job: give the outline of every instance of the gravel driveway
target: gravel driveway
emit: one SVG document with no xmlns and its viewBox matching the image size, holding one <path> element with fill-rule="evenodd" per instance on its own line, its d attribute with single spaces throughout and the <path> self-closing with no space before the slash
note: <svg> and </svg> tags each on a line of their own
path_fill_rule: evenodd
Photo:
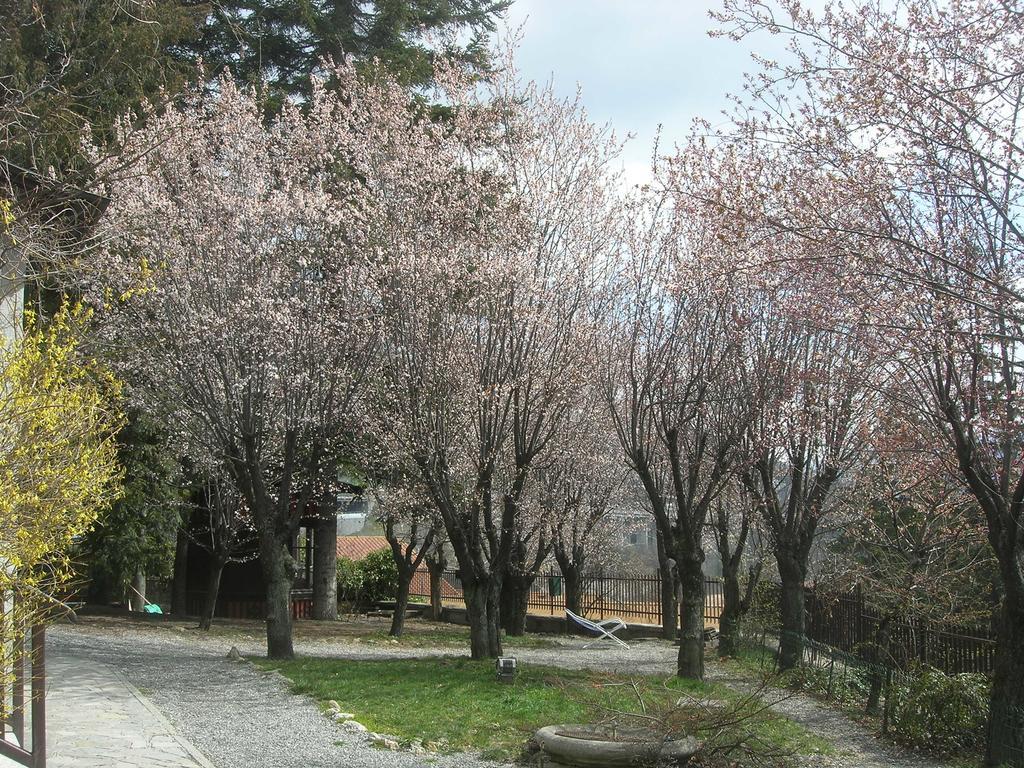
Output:
<svg viewBox="0 0 1024 768">
<path fill-rule="evenodd" d="M 156 627 L 127 622 L 54 626 L 47 634 L 52 654 L 92 658 L 120 669 L 217 768 L 288 768 L 293 765 L 314 768 L 410 768 L 430 765 L 439 768 L 491 768 L 495 765 L 468 754 L 416 756 L 409 753 L 380 750 L 325 718 L 311 699 L 291 694 L 280 677 L 225 658 L 230 645 L 236 645 L 244 657 L 265 655 L 264 638 L 259 634 L 241 632 L 227 639 L 177 627 Z M 772 708 L 835 744 L 840 754 L 802 758 L 807 768 L 944 768 L 945 764 L 902 751 L 875 738 L 870 731 L 810 697 L 774 690 Z M 515 648 L 514 655 L 524 663 L 652 675 L 673 673 L 677 648 L 661 640 L 635 641 L 629 650 L 610 648 L 582 649 L 583 641 L 568 638 L 551 648 Z M 466 654 L 463 646 L 424 648 L 319 639 L 296 639 L 295 650 L 301 655 L 359 659 L 424 658 Z M 708 677 L 739 689 L 750 689 L 753 680 L 738 676 L 734 669 L 708 660 Z"/>
</svg>

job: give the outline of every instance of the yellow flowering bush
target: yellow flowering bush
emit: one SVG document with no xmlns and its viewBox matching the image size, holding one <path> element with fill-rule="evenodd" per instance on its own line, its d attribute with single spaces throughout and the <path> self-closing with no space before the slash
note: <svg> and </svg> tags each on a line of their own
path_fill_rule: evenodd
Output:
<svg viewBox="0 0 1024 768">
<path fill-rule="evenodd" d="M 65 308 L 44 325 L 29 316 L 25 327 L 12 340 L 0 339 L 0 592 L 11 611 L 11 597 L 15 595 L 19 621 L 33 622 L 43 618 L 69 577 L 68 552 L 74 539 L 85 532 L 118 494 L 120 477 L 114 435 L 121 418 L 113 404 L 118 396 L 118 384 L 102 367 L 82 355 L 79 340 L 88 313 L 78 308 Z"/>
</svg>

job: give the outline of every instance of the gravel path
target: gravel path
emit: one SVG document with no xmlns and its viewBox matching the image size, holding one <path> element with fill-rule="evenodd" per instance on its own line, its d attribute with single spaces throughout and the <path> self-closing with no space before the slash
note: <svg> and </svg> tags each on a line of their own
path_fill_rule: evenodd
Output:
<svg viewBox="0 0 1024 768">
<path fill-rule="evenodd" d="M 208 636 L 180 627 L 175 630 L 126 623 L 116 626 L 58 625 L 47 633 L 54 653 L 95 659 L 117 668 L 161 709 L 180 732 L 208 756 L 218 768 L 285 768 L 289 766 L 365 768 L 411 768 L 429 765 L 439 768 L 491 768 L 495 765 L 468 754 L 418 757 L 406 752 L 383 751 L 324 717 L 310 698 L 292 695 L 279 676 L 225 659 L 228 648 L 234 643 L 245 657 L 265 655 L 264 638 L 258 634 L 239 633 L 231 638 Z M 946 768 L 945 764 L 900 750 L 876 738 L 869 730 L 808 696 L 775 689 L 768 691 L 773 710 L 796 721 L 837 746 L 838 755 L 808 756 L 801 761 L 808 768 Z M 629 650 L 614 648 L 582 649 L 583 641 L 568 638 L 551 648 L 515 648 L 513 653 L 522 663 L 650 675 L 672 674 L 677 648 L 658 640 L 634 642 Z M 425 658 L 465 654 L 463 647 L 425 648 L 320 639 L 296 640 L 296 654 L 353 659 Z M 753 676 L 741 676 L 735 668 L 708 660 L 708 678 L 740 690 L 750 690 L 757 684 Z"/>
<path fill-rule="evenodd" d="M 351 732 L 325 718 L 311 699 L 291 694 L 279 676 L 261 672 L 248 664 L 228 661 L 223 643 L 197 642 L 194 635 L 181 637 L 139 629 L 114 634 L 61 624 L 48 631 L 48 653 L 62 659 L 86 658 L 115 667 L 164 713 L 170 722 L 218 768 L 443 768 L 491 768 L 495 766 L 468 754 L 415 756 L 409 752 L 394 752 L 373 747 L 363 735 Z"/>
<path fill-rule="evenodd" d="M 799 723 L 813 733 L 831 742 L 840 753 L 836 755 L 807 757 L 804 762 L 808 766 L 829 768 L 951 768 L 947 763 L 906 751 L 875 736 L 871 730 L 851 720 L 840 712 L 809 696 L 778 688 L 768 688 L 761 693 L 763 699 L 770 704 L 771 710 Z M 737 675 L 735 668 L 712 662 L 707 664 L 708 680 L 724 684 L 735 690 L 750 692 L 756 689 L 760 683 L 754 677 Z"/>
</svg>

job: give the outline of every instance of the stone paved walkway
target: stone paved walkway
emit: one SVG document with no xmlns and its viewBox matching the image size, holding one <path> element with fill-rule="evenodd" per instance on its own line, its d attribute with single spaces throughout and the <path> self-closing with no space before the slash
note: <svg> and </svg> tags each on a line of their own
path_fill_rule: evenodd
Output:
<svg viewBox="0 0 1024 768">
<path fill-rule="evenodd" d="M 53 768 L 213 768 L 210 762 L 180 735 L 150 701 L 112 667 L 94 660 L 52 653 L 47 657 L 47 737 L 48 767 Z"/>
</svg>

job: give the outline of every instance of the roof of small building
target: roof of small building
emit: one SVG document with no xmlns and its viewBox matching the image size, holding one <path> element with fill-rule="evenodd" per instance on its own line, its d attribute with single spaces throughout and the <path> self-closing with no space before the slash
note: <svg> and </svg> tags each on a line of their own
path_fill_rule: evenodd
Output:
<svg viewBox="0 0 1024 768">
<path fill-rule="evenodd" d="M 345 557 L 351 560 L 359 560 L 371 553 L 383 549 L 388 549 L 390 545 L 384 536 L 337 536 L 336 552 L 338 557 Z"/>
</svg>

